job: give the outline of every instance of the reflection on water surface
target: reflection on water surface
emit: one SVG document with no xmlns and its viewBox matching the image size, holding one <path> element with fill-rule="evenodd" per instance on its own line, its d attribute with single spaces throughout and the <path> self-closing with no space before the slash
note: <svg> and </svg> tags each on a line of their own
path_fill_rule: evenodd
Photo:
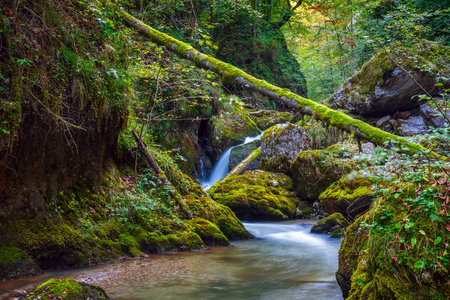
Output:
<svg viewBox="0 0 450 300">
<path fill-rule="evenodd" d="M 234 242 L 232 247 L 222 248 L 214 248 L 204 251 L 151 255 L 147 258 L 116 261 L 106 264 L 71 270 L 49 272 L 41 276 L 0 283 L 0 295 L 8 292 L 12 289 L 23 289 L 40 283 L 52 277 L 71 278 L 102 286 L 111 297 L 118 299 L 142 300 L 147 299 L 318 299 L 342 299 L 341 292 L 335 280 L 334 274 L 337 269 L 337 261 L 340 239 L 332 239 L 325 235 L 313 235 L 308 232 L 312 224 L 293 222 L 284 223 L 244 223 L 246 227 L 257 239 Z"/>
</svg>

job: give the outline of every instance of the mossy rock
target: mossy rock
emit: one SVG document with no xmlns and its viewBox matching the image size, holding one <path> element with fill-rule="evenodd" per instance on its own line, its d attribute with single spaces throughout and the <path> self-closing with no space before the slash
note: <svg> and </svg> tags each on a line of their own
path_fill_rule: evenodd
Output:
<svg viewBox="0 0 450 300">
<path fill-rule="evenodd" d="M 43 272 L 36 263 L 26 252 L 21 249 L 16 247 L 6 246 L 0 246 L 0 280 L 8 280 L 25 277 L 31 276 L 35 276 L 39 275 Z"/>
<path fill-rule="evenodd" d="M 250 112 L 249 115 L 251 119 L 255 122 L 259 129 L 263 130 L 263 131 L 275 125 L 279 124 L 283 124 L 288 122 L 292 119 L 293 115 L 291 113 L 287 112 L 282 112 L 271 110 L 262 110 L 260 111 L 254 112 Z"/>
<path fill-rule="evenodd" d="M 361 197 L 372 194 L 371 188 L 372 184 L 369 178 L 365 177 L 360 173 L 351 173 L 343 177 L 333 184 L 319 196 L 320 204 L 324 211 L 331 214 L 337 212 L 341 213 L 342 215 L 346 215 L 347 209 L 351 204 L 357 202 Z"/>
<path fill-rule="evenodd" d="M 209 221 L 217 226 L 221 232 L 225 235 L 228 240 L 235 240 L 251 238 L 252 236 L 245 228 L 240 220 L 236 216 L 234 212 L 228 207 L 220 204 L 215 201 L 202 189 L 200 185 L 196 183 L 188 176 L 180 172 L 178 176 L 174 178 L 174 184 L 180 192 L 195 218 L 200 218 Z"/>
<path fill-rule="evenodd" d="M 243 108 L 235 107 L 232 111 L 223 111 L 217 116 L 212 117 L 209 122 L 211 130 L 211 139 L 213 147 L 218 153 L 220 155 L 228 148 L 243 142 L 247 136 L 255 136 L 261 133 L 259 129 Z"/>
<path fill-rule="evenodd" d="M 295 196 L 292 179 L 286 175 L 281 173 L 274 173 L 262 171 L 248 171 L 241 175 L 232 175 L 217 183 L 208 191 L 213 199 L 218 202 L 229 207 L 240 219 L 249 220 L 277 220 L 295 217 L 295 213 L 298 200 Z"/>
<path fill-rule="evenodd" d="M 423 199 L 430 201 L 445 192 L 446 187 L 433 187 L 432 183 L 428 182 L 420 187 L 417 183 L 402 183 L 391 186 L 389 192 L 379 195 L 369 211 L 354 222 L 347 230 L 339 252 L 339 266 L 336 277 L 345 297 L 352 300 L 361 299 L 371 299 L 375 294 L 377 299 L 450 299 L 450 286 L 448 279 L 450 268 L 447 263 L 449 255 L 447 251 L 450 240 L 446 223 L 437 221 L 432 213 L 421 208 L 416 210 L 410 208 Z M 443 206 L 436 202 L 435 206 Z M 440 217 L 447 218 L 448 214 Z"/>
<path fill-rule="evenodd" d="M 219 228 L 214 224 L 206 220 L 202 219 L 194 219 L 189 222 L 192 227 L 194 232 L 198 234 L 206 245 L 213 246 L 226 246 L 231 245 L 229 241 Z"/>
<path fill-rule="evenodd" d="M 148 245 L 147 247 L 149 252 L 156 253 L 161 253 L 173 251 L 187 251 L 199 249 L 204 248 L 204 243 L 197 233 L 191 232 L 178 232 L 173 234 L 163 235 L 156 233 L 151 233 L 147 241 Z"/>
<path fill-rule="evenodd" d="M 349 226 L 349 222 L 339 213 L 334 213 L 318 221 L 311 229 L 311 233 L 326 233 L 331 234 L 336 231 L 338 231 Z"/>
<path fill-rule="evenodd" d="M 437 96 L 442 92 L 441 88 L 435 86 L 436 82 L 435 75 L 440 73 L 450 61 L 448 55 L 450 48 L 433 43 L 424 41 L 416 50 L 406 49 L 400 46 L 393 46 L 388 49 L 382 49 L 355 74 L 342 85 L 335 94 L 330 97 L 330 107 L 344 109 L 364 117 L 381 117 L 394 114 L 398 111 L 410 110 L 423 104 L 416 95 L 423 94 L 423 88 L 432 96 Z M 409 74 L 403 71 L 407 70 Z"/>
<path fill-rule="evenodd" d="M 300 151 L 310 150 L 310 140 L 305 130 L 301 127 L 295 124 L 287 123 L 288 124 L 277 125 L 270 128 L 265 131 L 261 139 L 261 159 L 260 168 L 267 171 L 289 173 L 291 165 Z"/>
<path fill-rule="evenodd" d="M 28 293 L 26 297 L 20 299 L 38 299 L 43 300 L 60 299 L 83 300 L 89 299 L 96 300 L 107 300 L 111 298 L 106 294 L 104 290 L 99 287 L 89 284 L 78 282 L 72 279 L 50 279 L 50 280 L 40 285 L 29 293 Z"/>
<path fill-rule="evenodd" d="M 322 150 L 307 150 L 299 153 L 290 167 L 291 173 L 293 178 L 296 182 L 299 196 L 304 200 L 313 201 L 317 200 L 322 193 L 333 183 L 339 180 L 343 174 L 347 172 L 351 169 L 350 165 L 342 160 L 338 160 L 338 155 L 335 155 L 332 151 Z"/>
</svg>

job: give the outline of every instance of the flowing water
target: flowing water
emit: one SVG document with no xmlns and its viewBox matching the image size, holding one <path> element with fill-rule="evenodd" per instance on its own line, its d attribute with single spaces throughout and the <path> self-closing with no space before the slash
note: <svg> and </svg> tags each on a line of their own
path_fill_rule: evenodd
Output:
<svg viewBox="0 0 450 300">
<path fill-rule="evenodd" d="M 0 283 L 0 296 L 14 289 L 23 289 L 43 282 L 51 278 L 72 278 L 102 286 L 111 297 L 118 299 L 140 300 L 155 299 L 291 299 L 343 299 L 334 276 L 338 262 L 337 258 L 340 239 L 332 239 L 325 235 L 315 235 L 309 233 L 312 223 L 296 222 L 270 223 L 244 223 L 246 227 L 257 239 L 233 242 L 231 247 L 213 248 L 203 251 L 151 255 L 147 258 L 120 260 L 105 264 L 84 268 L 61 271 L 52 271 L 41 276 Z"/>
<path fill-rule="evenodd" d="M 244 142 L 244 143 L 228 148 L 222 155 L 215 165 L 208 179 L 204 180 L 200 183 L 204 190 L 206 190 L 213 186 L 216 182 L 222 179 L 229 171 L 228 167 L 230 154 L 231 154 L 231 150 L 235 147 L 249 143 L 256 140 L 260 139 L 263 133 L 263 132 L 258 135 L 254 137 L 247 137 Z M 203 163 L 201 158 L 200 163 L 202 168 Z M 203 174 L 201 175 L 205 178 Z"/>
</svg>

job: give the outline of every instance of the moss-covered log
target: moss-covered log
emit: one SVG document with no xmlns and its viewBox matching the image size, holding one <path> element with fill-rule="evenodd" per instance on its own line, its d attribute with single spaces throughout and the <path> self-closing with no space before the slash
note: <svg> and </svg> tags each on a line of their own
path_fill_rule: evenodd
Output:
<svg viewBox="0 0 450 300">
<path fill-rule="evenodd" d="M 427 149 L 420 145 L 412 143 L 405 139 L 369 125 L 362 121 L 354 119 L 342 112 L 336 111 L 328 107 L 305 98 L 293 93 L 287 89 L 283 89 L 256 78 L 246 73 L 240 69 L 230 64 L 221 61 L 198 51 L 188 44 L 178 40 L 166 34 L 160 32 L 145 24 L 124 11 L 119 9 L 117 12 L 122 18 L 125 24 L 135 30 L 140 34 L 148 38 L 153 42 L 166 47 L 171 51 L 183 58 L 194 62 L 196 66 L 212 71 L 220 75 L 224 80 L 235 83 L 266 96 L 271 99 L 282 103 L 297 110 L 304 115 L 313 115 L 315 118 L 352 134 L 358 139 L 368 141 L 380 146 L 384 146 L 386 142 L 389 143 L 394 142 L 402 145 L 402 150 L 411 154 L 422 151 L 427 152 Z M 431 152 L 431 156 L 439 157 L 436 153 Z"/>
<path fill-rule="evenodd" d="M 251 163 L 261 154 L 261 149 L 260 147 L 258 148 L 250 153 L 250 154 L 230 171 L 225 178 L 229 176 L 230 175 L 238 175 Z"/>
<path fill-rule="evenodd" d="M 181 210 L 186 216 L 188 219 L 192 219 L 192 214 L 189 209 L 187 205 L 180 194 L 170 182 L 167 178 L 165 174 L 160 168 L 156 162 L 153 158 L 149 153 L 145 145 L 134 130 L 132 132 L 138 146 L 144 154 L 148 167 L 152 168 L 155 172 L 157 176 L 165 186 L 167 186 L 170 195 L 176 202 L 179 206 Z"/>
</svg>

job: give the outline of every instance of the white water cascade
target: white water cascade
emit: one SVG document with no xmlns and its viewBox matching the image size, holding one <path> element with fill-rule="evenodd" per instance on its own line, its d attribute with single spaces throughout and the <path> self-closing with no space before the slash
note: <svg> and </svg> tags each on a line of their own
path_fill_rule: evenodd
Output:
<svg viewBox="0 0 450 300">
<path fill-rule="evenodd" d="M 258 135 L 253 137 L 247 137 L 243 143 L 236 146 L 231 147 L 226 150 L 215 165 L 208 179 L 200 182 L 203 189 L 206 190 L 213 186 L 216 182 L 222 179 L 229 171 L 228 167 L 230 154 L 231 154 L 231 150 L 235 147 L 247 144 L 256 140 L 260 139 L 263 133 L 263 132 Z"/>
</svg>

